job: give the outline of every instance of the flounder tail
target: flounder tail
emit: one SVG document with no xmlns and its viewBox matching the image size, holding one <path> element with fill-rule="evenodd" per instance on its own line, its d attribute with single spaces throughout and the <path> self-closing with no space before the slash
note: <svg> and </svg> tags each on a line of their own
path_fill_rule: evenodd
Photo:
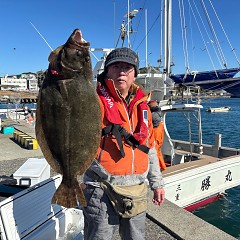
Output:
<svg viewBox="0 0 240 240">
<path fill-rule="evenodd" d="M 78 184 L 76 187 L 69 188 L 66 184 L 62 183 L 58 188 L 53 197 L 52 202 L 52 203 L 56 203 L 67 208 L 76 208 L 78 205 L 82 206 L 86 206 L 87 204 L 82 189 L 81 189 Z"/>
</svg>

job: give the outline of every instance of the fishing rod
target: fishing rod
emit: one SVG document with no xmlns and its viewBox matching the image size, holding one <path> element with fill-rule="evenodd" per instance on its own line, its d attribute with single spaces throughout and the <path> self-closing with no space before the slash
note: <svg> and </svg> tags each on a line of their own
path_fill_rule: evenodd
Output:
<svg viewBox="0 0 240 240">
<path fill-rule="evenodd" d="M 49 44 L 47 41 L 38 30 L 31 21 L 30 23 L 40 36 L 45 42 L 47 45 L 51 50 L 52 52 L 53 50 L 53 49 Z"/>
<path fill-rule="evenodd" d="M 51 50 L 52 52 L 53 50 L 53 49 L 47 41 L 43 36 L 34 25 L 31 21 L 30 23 L 40 36 Z M 95 51 L 91 49 L 90 52 L 98 62 L 99 60 L 96 56 L 92 51 Z"/>
</svg>

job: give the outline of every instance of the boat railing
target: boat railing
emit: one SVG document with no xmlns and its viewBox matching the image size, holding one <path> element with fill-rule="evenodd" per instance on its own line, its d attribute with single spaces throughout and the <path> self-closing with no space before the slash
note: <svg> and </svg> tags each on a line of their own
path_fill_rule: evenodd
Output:
<svg viewBox="0 0 240 240">
<path fill-rule="evenodd" d="M 199 86 L 186 86 L 182 84 L 183 85 L 178 84 L 180 85 L 175 86 L 174 91 L 171 91 L 175 93 L 170 97 L 174 100 L 180 101 L 182 103 L 192 103 L 201 104 L 201 90 Z"/>
<path fill-rule="evenodd" d="M 180 104 L 172 103 L 172 105 L 167 105 L 160 107 L 163 113 L 165 126 L 164 128 L 165 132 L 164 137 L 164 142 L 162 147 L 162 151 L 168 162 L 171 158 L 171 165 L 178 164 L 176 163 L 182 160 L 184 156 L 184 161 L 191 161 L 197 158 L 198 159 L 202 158 L 203 150 L 202 137 L 201 114 L 201 110 L 202 106 L 194 103 L 188 103 Z M 174 143 L 170 136 L 168 132 L 167 125 L 165 120 L 166 114 L 171 112 L 175 112 L 182 113 L 185 119 L 187 119 L 188 129 L 188 142 L 187 147 L 182 148 L 182 146 Z M 187 151 L 186 157 L 185 159 L 185 155 L 179 158 L 179 157 L 176 153 L 176 149 Z"/>
<path fill-rule="evenodd" d="M 220 134 L 216 134 L 215 137 L 215 142 L 213 145 L 207 144 L 203 144 L 201 145 L 202 149 L 199 149 L 199 143 L 195 142 L 193 142 L 191 143 L 192 147 L 192 156 L 196 157 L 199 156 L 199 151 L 201 150 L 203 155 L 206 155 L 218 158 L 224 158 L 233 156 L 238 155 L 240 155 L 240 149 L 224 147 L 221 144 L 222 135 Z M 174 148 L 181 152 L 181 151 L 185 153 L 186 155 L 191 151 L 189 142 L 187 141 L 176 140 L 172 139 L 172 141 Z M 194 159 L 193 157 L 192 161 Z"/>
</svg>

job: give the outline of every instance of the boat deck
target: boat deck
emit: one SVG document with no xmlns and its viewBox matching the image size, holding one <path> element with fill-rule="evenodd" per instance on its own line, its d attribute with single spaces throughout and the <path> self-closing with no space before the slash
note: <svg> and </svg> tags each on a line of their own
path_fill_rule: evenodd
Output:
<svg viewBox="0 0 240 240">
<path fill-rule="evenodd" d="M 167 169 L 163 171 L 163 176 L 169 176 L 173 175 L 177 173 L 181 173 L 187 171 L 191 169 L 193 169 L 213 163 L 225 160 L 228 158 L 218 158 L 206 155 L 202 155 L 200 159 L 194 160 L 187 162 L 167 167 Z M 175 150 L 176 153 L 183 154 L 188 154 L 188 152 L 180 150 Z"/>
</svg>

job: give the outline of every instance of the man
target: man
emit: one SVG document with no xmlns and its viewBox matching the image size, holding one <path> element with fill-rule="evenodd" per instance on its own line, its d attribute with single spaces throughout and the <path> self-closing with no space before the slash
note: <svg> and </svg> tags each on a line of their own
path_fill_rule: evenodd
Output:
<svg viewBox="0 0 240 240">
<path fill-rule="evenodd" d="M 152 117 L 153 129 L 155 141 L 155 148 L 156 148 L 159 161 L 159 164 L 162 171 L 165 170 L 166 170 L 166 165 L 162 154 L 161 149 L 163 143 L 164 137 L 164 126 L 163 119 L 161 115 L 161 110 L 158 105 L 156 100 L 150 100 L 148 104 L 152 113 Z"/>
<path fill-rule="evenodd" d="M 135 202 L 134 197 L 134 193 L 139 191 L 144 188 L 146 177 L 154 194 L 152 202 L 157 205 L 161 205 L 165 199 L 163 185 L 164 185 L 154 144 L 154 139 L 151 113 L 147 103 L 147 97 L 134 82 L 139 70 L 139 62 L 138 57 L 135 52 L 128 48 L 118 48 L 110 52 L 106 59 L 104 71 L 99 77 L 97 91 L 99 96 L 102 115 L 102 139 L 97 154 L 96 158 L 84 175 L 84 191 L 87 202 L 87 206 L 83 208 L 85 222 L 84 235 L 84 239 L 111 239 L 117 227 L 119 226 L 119 232 L 122 239 L 144 239 L 145 233 L 145 227 L 146 207 L 143 203 L 147 201 L 146 192 L 141 196 L 140 201 Z M 115 186 L 119 189 L 135 189 L 130 191 L 130 196 L 123 197 L 130 201 L 130 205 L 121 202 L 123 198 L 114 192 Z M 115 210 L 116 206 L 121 208 L 124 204 L 124 211 Z M 136 209 L 137 213 L 132 214 L 131 210 Z M 140 193 L 136 193 L 136 197 L 140 197 Z M 119 199 L 121 203 L 117 204 Z"/>
</svg>

